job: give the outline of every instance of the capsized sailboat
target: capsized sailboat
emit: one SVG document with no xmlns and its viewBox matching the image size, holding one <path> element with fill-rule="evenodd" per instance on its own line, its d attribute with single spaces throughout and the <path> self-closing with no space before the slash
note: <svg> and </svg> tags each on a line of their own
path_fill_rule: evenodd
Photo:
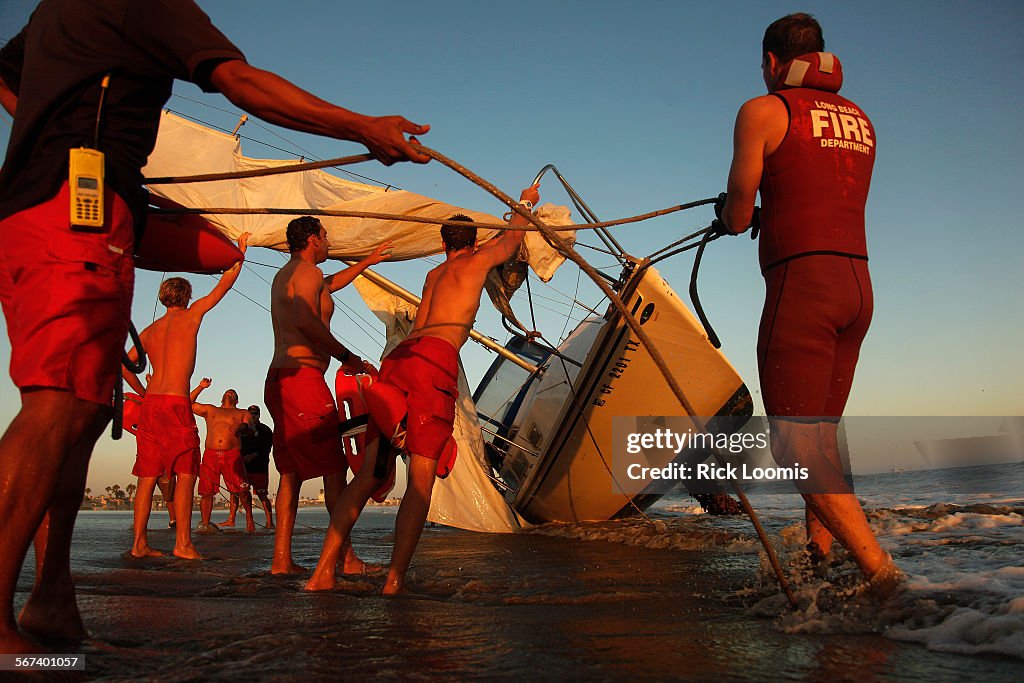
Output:
<svg viewBox="0 0 1024 683">
<path fill-rule="evenodd" d="M 475 531 L 508 532 L 528 523 L 608 519 L 644 509 L 667 491 L 662 482 L 647 480 L 625 486 L 612 463 L 612 417 L 679 415 L 679 406 L 648 352 L 632 334 L 621 313 L 611 306 L 606 314 L 589 317 L 555 350 L 514 334 L 473 393 L 461 371 L 455 437 L 460 456 L 450 477 L 436 483 L 429 520 Z M 704 329 L 649 261 L 628 256 L 608 233 L 601 235 L 606 244 L 616 247 L 623 271 L 614 288 L 672 368 L 699 415 L 725 421 L 720 429 L 738 428 L 751 412 L 750 395 L 732 365 L 709 341 Z M 497 222 L 497 218 L 408 192 L 375 187 L 338 178 L 321 170 L 248 179 L 150 186 L 151 191 L 188 207 L 213 208 L 305 207 L 444 218 L 461 212 L 480 222 Z M 291 162 L 243 157 L 238 139 L 165 112 L 156 147 L 144 172 L 148 178 L 282 166 Z M 418 258 L 440 252 L 439 226 L 375 218 L 325 217 L 334 258 L 356 260 L 389 239 L 395 243 L 392 261 Z M 416 297 L 370 273 L 355 284 L 370 308 L 385 324 L 389 341 L 384 355 L 407 334 L 415 315 Z M 208 220 L 230 238 L 250 231 L 249 244 L 286 251 L 285 223 L 280 215 L 207 215 Z M 533 231 L 525 238 L 528 264 L 546 282 L 565 258 Z M 567 209 L 546 205 L 538 215 L 548 224 L 570 224 Z M 707 457 L 707 453 L 685 452 L 664 456 L 672 460 Z M 576 208 L 586 214 L 590 211 L 564 180 Z M 665 465 L 663 456 L 653 456 L 648 466 Z"/>
</svg>

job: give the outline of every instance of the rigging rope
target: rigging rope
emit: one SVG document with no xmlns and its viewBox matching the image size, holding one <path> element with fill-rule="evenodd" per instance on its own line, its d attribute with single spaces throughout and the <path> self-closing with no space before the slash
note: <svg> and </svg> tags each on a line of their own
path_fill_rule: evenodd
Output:
<svg viewBox="0 0 1024 683">
<path fill-rule="evenodd" d="M 697 413 L 669 368 L 660 351 L 654 344 L 635 318 L 630 313 L 621 299 L 589 264 L 568 243 L 530 212 L 494 185 L 439 152 L 422 145 L 415 145 L 419 151 L 433 158 L 487 191 L 535 226 L 565 255 L 582 269 L 603 292 L 621 314 L 623 320 L 647 350 L 652 360 L 680 404 L 703 433 L 707 433 L 706 425 L 699 422 Z M 781 568 L 776 554 L 747 497 L 735 480 L 730 480 L 733 489 L 754 526 L 771 563 L 782 588 L 791 604 L 797 604 Z M 711 450 L 719 464 L 725 464 L 725 458 L 717 447 Z M 710 203 L 706 200 L 695 204 Z"/>
<path fill-rule="evenodd" d="M 564 255 L 575 263 L 596 285 L 620 313 L 623 321 L 644 346 L 674 396 L 702 433 L 707 433 L 706 425 L 699 422 L 697 413 L 669 368 L 663 356 L 617 294 L 591 265 L 558 233 L 571 230 L 606 228 L 640 221 L 715 202 L 718 197 L 705 199 L 623 219 L 554 228 L 547 225 L 494 185 L 436 150 L 417 143 L 412 143 L 415 149 L 441 163 L 485 190 L 525 219 Z M 372 160 L 372 155 L 364 154 L 323 161 L 295 164 L 273 168 L 250 171 L 145 179 L 149 185 L 173 183 L 200 182 L 265 176 L 345 165 Z M 454 223 L 449 220 L 352 211 L 297 209 L 217 209 L 162 209 L 153 213 L 311 215 L 355 217 L 449 225 Z M 795 606 L 796 602 L 783 573 L 776 554 L 748 499 L 736 481 L 730 479 L 730 484 L 755 528 L 782 588 L 790 602 Z M 495 224 L 458 222 L 458 225 L 501 230 L 509 229 L 506 224 Z M 720 449 L 713 447 L 712 452 L 721 465 L 726 463 Z M 646 267 L 651 261 L 646 259 L 636 265 Z"/>
</svg>

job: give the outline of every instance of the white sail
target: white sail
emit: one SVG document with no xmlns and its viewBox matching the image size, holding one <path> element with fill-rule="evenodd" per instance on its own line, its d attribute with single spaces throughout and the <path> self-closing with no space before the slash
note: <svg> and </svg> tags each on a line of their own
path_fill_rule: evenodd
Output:
<svg viewBox="0 0 1024 683">
<path fill-rule="evenodd" d="M 472 211 L 403 190 L 392 190 L 338 178 L 321 170 L 252 178 L 195 183 L 151 185 L 149 191 L 191 208 L 241 208 L 328 209 L 406 215 L 445 219 L 460 212 L 479 222 L 500 223 L 499 219 L 486 213 Z M 240 140 L 165 111 L 162 116 L 156 145 L 143 172 L 147 178 L 176 177 L 279 167 L 294 164 L 300 160 L 263 160 L 242 156 Z M 396 243 L 389 260 L 409 260 L 441 252 L 440 227 L 435 224 L 363 218 L 321 217 L 331 243 L 330 257 L 342 259 L 363 258 L 388 239 Z M 232 239 L 246 231 L 251 233 L 249 245 L 287 251 L 285 231 L 290 216 L 258 214 L 220 214 L 205 217 Z M 526 239 L 532 269 L 546 282 L 565 259 L 544 241 L 540 233 L 530 232 Z M 568 208 L 544 204 L 537 213 L 553 225 L 570 225 Z M 482 243 L 497 231 L 481 230 L 477 237 Z M 573 242 L 575 233 L 568 232 L 561 235 Z"/>
</svg>

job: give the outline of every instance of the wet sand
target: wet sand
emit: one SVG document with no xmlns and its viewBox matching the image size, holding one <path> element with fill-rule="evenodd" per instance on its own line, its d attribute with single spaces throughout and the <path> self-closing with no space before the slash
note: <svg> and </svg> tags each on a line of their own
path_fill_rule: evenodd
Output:
<svg viewBox="0 0 1024 683">
<path fill-rule="evenodd" d="M 302 591 L 303 578 L 269 576 L 272 533 L 247 534 L 240 529 L 196 537 L 196 545 L 209 559 L 194 563 L 172 558 L 133 559 L 122 556 L 130 541 L 130 513 L 81 514 L 75 537 L 75 573 L 80 605 L 92 637 L 73 650 L 86 654 L 89 680 L 240 680 L 252 678 L 287 680 L 468 678 L 766 680 L 1022 680 L 1024 661 L 993 655 L 964 656 L 930 651 L 918 644 L 897 642 L 876 633 L 788 633 L 772 618 L 755 615 L 751 605 L 766 593 L 752 584 L 760 560 L 746 540 L 726 529 L 694 550 L 650 548 L 607 541 L 566 539 L 562 532 L 485 535 L 443 528 L 426 529 L 414 562 L 411 584 L 418 596 L 395 600 L 378 596 L 383 576 L 343 580 L 336 591 L 311 595 Z M 389 555 L 395 508 L 371 508 L 354 532 L 357 550 L 367 561 L 385 563 Z M 321 530 L 297 528 L 295 560 L 311 569 L 320 550 Z M 152 546 L 168 551 L 174 540 L 170 530 L 152 528 L 166 520 L 154 513 L 150 536 Z M 322 529 L 328 521 L 323 509 L 303 509 L 298 522 Z M 19 584 L 18 604 L 24 600 L 32 580 L 30 562 Z"/>
</svg>

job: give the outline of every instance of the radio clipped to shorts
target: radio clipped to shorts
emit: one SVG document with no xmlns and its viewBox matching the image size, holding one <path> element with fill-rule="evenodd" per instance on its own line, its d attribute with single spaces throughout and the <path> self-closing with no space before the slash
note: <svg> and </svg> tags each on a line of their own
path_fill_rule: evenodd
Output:
<svg viewBox="0 0 1024 683">
<path fill-rule="evenodd" d="M 104 186 L 104 153 L 94 149 L 82 147 L 70 150 L 69 176 L 70 198 L 70 223 L 73 229 L 92 231 L 100 231 L 104 225 L 104 208 L 103 204 Z"/>
</svg>

